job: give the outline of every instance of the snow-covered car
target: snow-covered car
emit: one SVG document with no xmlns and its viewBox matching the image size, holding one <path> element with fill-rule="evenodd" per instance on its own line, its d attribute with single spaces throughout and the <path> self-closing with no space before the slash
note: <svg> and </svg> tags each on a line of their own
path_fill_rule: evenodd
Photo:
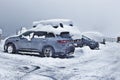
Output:
<svg viewBox="0 0 120 80">
<path fill-rule="evenodd" d="M 89 46 L 90 49 L 99 49 L 99 43 L 83 35 L 82 36 L 82 37 L 83 38 L 79 39 L 74 40 L 74 41 L 76 45 L 76 47 L 78 47 Z"/>
<path fill-rule="evenodd" d="M 70 38 L 69 32 L 67 32 L 63 31 L 58 34 L 52 33 L 54 32 L 44 31 L 36 31 L 32 29 L 33 30 L 29 30 L 24 33 L 22 33 L 22 34 L 15 37 L 11 37 L 6 40 L 4 46 L 4 51 L 10 53 L 17 53 L 19 51 L 35 52 L 39 52 L 41 56 L 48 57 L 57 56 L 61 56 L 63 57 L 68 56 L 74 53 L 75 48 L 71 37 Z"/>
<path fill-rule="evenodd" d="M 60 32 L 61 31 L 67 31 L 71 33 L 69 34 L 73 36 L 71 37 L 74 39 L 81 39 L 82 37 L 81 33 L 77 26 L 74 26 L 72 21 L 68 19 L 49 19 L 51 20 L 47 20 L 35 21 L 33 23 L 33 27 L 36 29 L 44 30 L 53 31 L 56 33 Z"/>
</svg>

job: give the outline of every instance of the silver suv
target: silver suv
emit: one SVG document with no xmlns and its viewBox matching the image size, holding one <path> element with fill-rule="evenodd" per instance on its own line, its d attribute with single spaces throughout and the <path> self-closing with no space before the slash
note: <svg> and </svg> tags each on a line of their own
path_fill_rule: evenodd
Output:
<svg viewBox="0 0 120 80">
<path fill-rule="evenodd" d="M 41 56 L 47 57 L 58 56 L 68 56 L 72 53 L 73 54 L 75 49 L 74 44 L 72 43 L 74 43 L 69 33 L 70 32 L 62 32 L 58 34 L 54 34 L 53 32 L 43 31 L 28 31 L 24 33 L 15 37 L 11 37 L 6 40 L 4 46 L 4 51 L 10 53 L 17 53 L 19 51 L 35 52 L 39 52 Z"/>
</svg>

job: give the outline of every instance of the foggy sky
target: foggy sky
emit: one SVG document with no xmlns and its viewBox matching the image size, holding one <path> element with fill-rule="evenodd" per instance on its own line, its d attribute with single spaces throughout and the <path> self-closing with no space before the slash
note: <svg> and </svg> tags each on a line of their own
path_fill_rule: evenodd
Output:
<svg viewBox="0 0 120 80">
<path fill-rule="evenodd" d="M 28 27 L 28 28 L 32 27 L 32 22 L 34 21 L 46 19 L 63 18 L 72 19 L 74 23 L 74 24 L 78 26 L 81 32 L 86 31 L 98 31 L 108 36 L 114 36 L 119 34 L 120 24 L 120 2 L 119 0 L 0 0 L 0 28 L 4 29 L 3 30 L 4 35 L 6 35 L 8 36 L 13 34 L 22 27 Z"/>
</svg>

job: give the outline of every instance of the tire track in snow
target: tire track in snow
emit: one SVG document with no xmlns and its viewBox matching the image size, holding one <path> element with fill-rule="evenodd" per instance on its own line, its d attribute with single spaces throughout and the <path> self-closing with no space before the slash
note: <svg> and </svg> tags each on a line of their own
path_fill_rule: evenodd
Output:
<svg viewBox="0 0 120 80">
<path fill-rule="evenodd" d="M 35 67 L 36 63 L 35 65 L 33 61 L 33 64 L 34 65 L 30 65 L 32 64 L 32 62 L 27 61 L 25 60 L 26 61 L 22 60 L 21 62 L 21 59 L 18 59 L 14 57 L 10 57 L 9 55 L 15 55 L 13 54 L 2 53 L 4 52 L 0 53 L 0 58 L 1 62 L 4 61 L 2 64 L 5 65 L 8 64 L 6 65 L 11 65 L 12 68 L 10 69 L 9 67 L 10 70 L 14 69 L 18 69 L 16 70 L 21 72 L 24 74 L 15 78 L 19 79 L 17 80 L 24 80 L 24 77 L 26 77 L 32 74 L 35 74 L 33 73 L 41 68 L 38 66 L 44 67 L 46 67 L 44 68 L 51 70 L 49 69 L 52 69 L 47 66 L 42 65 L 36 66 Z M 25 70 L 24 69 L 21 71 L 20 68 L 24 68 L 24 67 L 29 68 L 29 66 L 31 66 L 33 67 L 33 69 L 29 71 L 29 70 L 25 72 Z M 52 76 L 40 74 L 40 76 L 42 76 L 50 78 L 53 80 L 58 80 Z M 5 69 L 4 65 L 3 67 Z M 6 69 L 8 68 L 7 66 Z M 2 55 L 3 54 L 5 55 Z M 17 55 L 16 54 L 16 56 L 17 56 Z"/>
<path fill-rule="evenodd" d="M 53 66 L 50 67 L 49 65 L 49 67 L 44 65 L 39 64 L 41 65 L 36 65 L 41 67 L 40 68 L 40 69 L 35 70 L 37 69 L 34 70 L 34 69 L 31 71 L 27 73 L 26 74 L 23 70 L 23 73 L 25 73 L 24 76 L 20 76 L 22 77 L 18 79 L 24 79 L 24 77 L 26 77 L 32 74 L 43 76 L 50 78 L 54 80 L 68 80 L 72 77 L 74 77 L 77 73 L 78 72 L 74 72 L 73 68 L 74 70 L 74 67 L 78 66 L 76 67 L 83 65 L 84 65 L 84 63 L 88 64 L 89 63 L 93 61 L 94 61 L 93 58 L 86 59 L 82 61 L 81 60 L 80 62 L 78 58 L 80 58 L 80 57 L 76 58 L 78 59 L 78 60 L 75 60 L 78 62 L 75 62 L 69 65 L 66 65 L 66 64 L 59 67 Z M 34 65 L 34 62 L 30 63 L 29 62 L 28 60 L 22 61 L 21 63 L 21 60 L 14 58 L 15 59 L 10 59 L 12 58 L 8 56 L 8 57 L 5 56 L 6 59 L 15 60 L 13 61 L 19 62 L 23 65 L 26 64 L 28 66 L 33 63 Z M 65 71 L 66 73 L 64 73 L 62 72 Z M 59 65 L 61 64 L 56 64 Z M 69 73 L 66 72 L 71 72 Z M 11 55 L 13 55 L 12 53 Z M 62 68 L 63 67 L 65 68 Z"/>
</svg>

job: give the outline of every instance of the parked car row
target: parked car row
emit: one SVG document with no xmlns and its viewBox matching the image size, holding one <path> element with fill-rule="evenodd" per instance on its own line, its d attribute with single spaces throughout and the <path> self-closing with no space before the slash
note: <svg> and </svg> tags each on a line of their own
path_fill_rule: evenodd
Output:
<svg viewBox="0 0 120 80">
<path fill-rule="evenodd" d="M 51 25 L 50 24 L 50 20 L 47 22 L 49 23 L 42 21 L 42 24 L 45 23 L 43 24 L 45 25 L 41 25 L 41 21 L 39 26 L 38 22 L 37 25 L 35 24 L 36 27 L 33 28 L 21 34 L 14 37 L 11 37 L 6 40 L 4 46 L 4 51 L 10 53 L 18 53 L 19 51 L 28 52 L 38 52 L 41 56 L 46 57 L 52 57 L 56 56 L 67 57 L 74 53 L 75 49 L 75 47 L 79 47 L 88 46 L 91 48 L 89 49 L 98 49 L 99 47 L 99 43 L 85 36 L 79 37 L 76 39 L 72 38 L 77 34 L 75 33 L 78 33 L 77 36 L 82 34 L 76 29 L 77 30 L 73 30 L 75 29 L 72 23 L 71 22 L 67 22 L 67 20 L 59 22 L 61 21 L 59 20 L 55 20 L 56 23 Z M 66 26 L 65 24 L 66 22 L 67 24 Z M 64 24 L 62 24 L 63 22 Z M 53 21 L 52 22 L 53 24 Z M 55 27 L 56 26 L 58 27 Z"/>
</svg>

